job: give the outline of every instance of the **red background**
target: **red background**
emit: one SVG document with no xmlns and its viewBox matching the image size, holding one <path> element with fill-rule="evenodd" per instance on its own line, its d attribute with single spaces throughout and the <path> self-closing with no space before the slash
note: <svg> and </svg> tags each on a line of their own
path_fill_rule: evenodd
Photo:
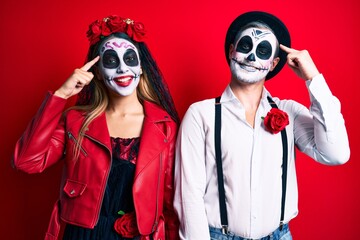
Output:
<svg viewBox="0 0 360 240">
<path fill-rule="evenodd" d="M 112 14 L 116 14 L 142 21 L 148 30 L 148 44 L 165 76 L 181 117 L 192 102 L 219 95 L 228 83 L 230 76 L 223 49 L 225 35 L 227 28 L 235 17 L 248 10 L 264 10 L 279 16 L 287 25 L 292 37 L 292 46 L 297 49 L 307 49 L 327 81 L 334 94 L 340 99 L 351 146 L 351 159 L 347 164 L 335 167 L 320 165 L 301 153 L 297 153 L 297 167 L 299 186 L 299 215 L 290 223 L 295 240 L 330 239 L 354 239 L 360 226 L 359 183 L 359 129 L 357 125 L 359 98 L 358 94 L 359 80 L 359 5 L 356 0 L 326 1 L 303 0 L 299 1 L 282 0 L 222 1 L 197 1 L 185 0 L 176 2 L 155 0 L 149 1 L 79 1 L 3 0 L 0 4 L 0 66 L 2 91 L 0 97 L 3 108 L 1 116 L 0 181 L 0 239 L 42 239 L 46 230 L 52 207 L 58 195 L 61 163 L 42 174 L 28 175 L 12 169 L 10 162 L 15 143 L 38 108 L 47 90 L 56 90 L 75 68 L 83 65 L 88 44 L 85 34 L 88 24 L 94 20 Z M 309 102 L 305 84 L 287 67 L 275 78 L 265 84 L 274 96 L 294 99 L 308 106 Z"/>
</svg>

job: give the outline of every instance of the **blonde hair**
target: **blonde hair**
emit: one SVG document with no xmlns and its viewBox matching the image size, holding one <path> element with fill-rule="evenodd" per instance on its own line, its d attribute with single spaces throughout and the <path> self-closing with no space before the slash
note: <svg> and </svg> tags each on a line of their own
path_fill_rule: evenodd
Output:
<svg viewBox="0 0 360 240">
<path fill-rule="evenodd" d="M 141 104 L 145 101 L 153 102 L 165 110 L 178 125 L 180 121 L 175 106 L 166 83 L 163 78 L 162 74 L 151 54 L 145 43 L 133 41 L 127 34 L 118 32 L 120 33 L 114 33 L 109 36 L 90 46 L 87 57 L 86 62 L 88 62 L 99 55 L 99 48 L 104 41 L 113 36 L 125 39 L 133 43 L 138 48 L 142 72 L 139 84 L 136 89 L 137 96 Z M 110 100 L 108 94 L 108 90 L 98 73 L 97 65 L 94 65 L 90 70 L 94 75 L 94 79 L 79 93 L 76 105 L 70 109 L 73 109 L 83 111 L 86 115 L 79 133 L 74 150 L 75 159 L 77 159 L 81 150 L 81 144 L 90 123 L 107 109 Z"/>
<path fill-rule="evenodd" d="M 69 110 L 78 110 L 82 111 L 86 113 L 83 123 L 78 136 L 75 142 L 74 155 L 77 160 L 81 150 L 81 145 L 89 125 L 92 121 L 100 115 L 106 110 L 108 106 L 110 101 L 108 95 L 106 87 L 102 81 L 95 76 L 92 81 L 94 84 L 93 96 L 92 104 L 88 105 L 79 105 L 69 108 Z M 139 84 L 136 90 L 139 101 L 143 104 L 144 101 L 149 101 L 154 103 L 160 106 L 160 102 L 155 92 L 151 86 L 145 72 L 143 73 L 140 78 Z"/>
</svg>

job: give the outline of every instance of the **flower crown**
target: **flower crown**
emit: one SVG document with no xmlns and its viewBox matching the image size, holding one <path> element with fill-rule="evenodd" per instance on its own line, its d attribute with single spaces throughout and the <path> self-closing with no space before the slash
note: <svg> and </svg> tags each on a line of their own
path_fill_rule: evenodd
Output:
<svg viewBox="0 0 360 240">
<path fill-rule="evenodd" d="M 144 26 L 141 22 L 137 22 L 128 18 L 125 19 L 115 15 L 111 15 L 101 20 L 97 20 L 90 24 L 87 33 L 87 37 L 91 45 L 95 44 L 103 38 L 113 33 L 118 32 L 122 32 L 126 34 L 133 40 L 139 42 L 143 42 L 145 37 L 146 32 Z"/>
</svg>

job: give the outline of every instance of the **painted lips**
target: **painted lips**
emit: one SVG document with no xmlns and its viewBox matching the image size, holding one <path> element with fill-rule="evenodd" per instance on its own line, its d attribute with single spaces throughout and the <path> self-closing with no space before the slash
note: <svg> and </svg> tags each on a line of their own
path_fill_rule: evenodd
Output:
<svg viewBox="0 0 360 240">
<path fill-rule="evenodd" d="M 120 76 L 122 77 L 118 77 L 113 79 L 115 83 L 119 86 L 124 87 L 126 87 L 130 85 L 134 77 L 132 76 Z"/>
</svg>

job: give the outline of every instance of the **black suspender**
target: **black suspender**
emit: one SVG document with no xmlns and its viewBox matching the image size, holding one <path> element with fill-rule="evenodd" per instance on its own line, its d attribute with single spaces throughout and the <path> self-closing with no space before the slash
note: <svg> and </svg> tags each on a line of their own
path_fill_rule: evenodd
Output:
<svg viewBox="0 0 360 240">
<path fill-rule="evenodd" d="M 220 101 L 221 97 L 217 97 L 215 100 L 215 151 L 217 168 L 218 180 L 219 202 L 222 231 L 223 235 L 228 233 L 228 222 L 226 205 L 225 201 L 224 178 L 223 176 L 221 146 L 221 105 Z M 279 226 L 281 231 L 284 223 L 284 219 L 286 196 L 287 177 L 288 155 L 288 146 L 286 130 L 284 128 L 281 132 L 283 150 L 282 177 L 282 188 L 281 209 L 280 224 Z M 278 108 L 274 101 L 268 96 L 267 98 L 272 108 Z"/>
<path fill-rule="evenodd" d="M 281 231 L 284 223 L 285 203 L 286 199 L 287 179 L 288 156 L 288 146 L 286 130 L 285 127 L 281 132 L 283 151 L 283 156 L 282 161 L 283 159 L 282 168 L 282 189 L 281 208 L 280 227 Z M 278 108 L 276 104 L 272 99 L 272 98 L 268 96 L 267 98 L 272 108 Z"/>
<path fill-rule="evenodd" d="M 216 101 L 215 106 L 215 145 L 216 163 L 217 167 L 218 183 L 219 199 L 220 215 L 221 219 L 222 231 L 223 235 L 228 233 L 228 221 L 226 205 L 225 200 L 225 192 L 224 187 L 222 163 L 221 150 L 221 107 L 220 98 L 222 97 L 218 97 L 214 100 Z"/>
</svg>

